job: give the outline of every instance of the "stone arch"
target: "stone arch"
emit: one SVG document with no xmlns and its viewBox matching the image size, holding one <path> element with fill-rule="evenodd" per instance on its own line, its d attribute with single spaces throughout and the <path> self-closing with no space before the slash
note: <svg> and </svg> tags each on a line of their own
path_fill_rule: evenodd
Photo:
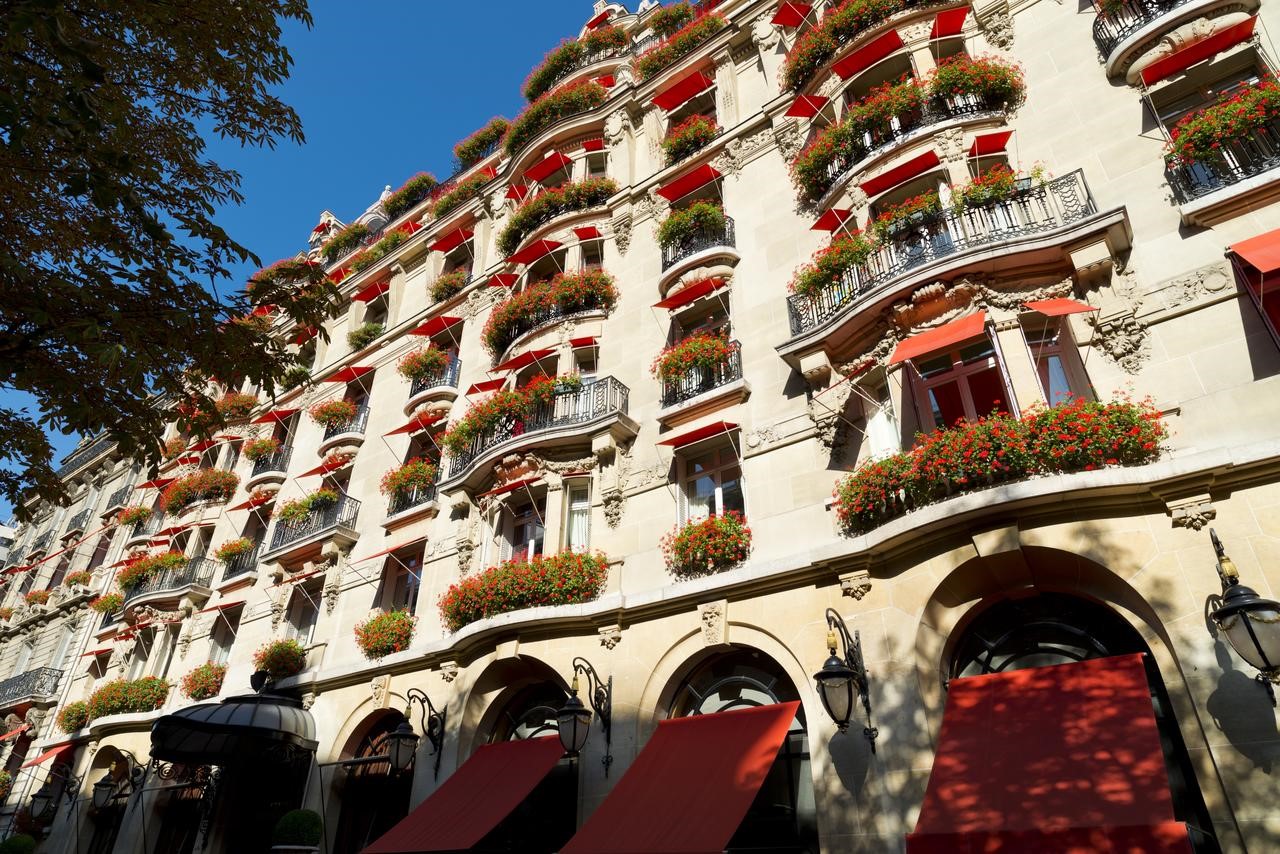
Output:
<svg viewBox="0 0 1280 854">
<path fill-rule="evenodd" d="M 390 690 L 384 702 L 378 702 L 372 697 L 367 697 L 350 709 L 338 727 L 336 737 L 326 745 L 327 755 L 317 754 L 317 761 L 324 762 L 350 758 L 353 754 L 348 751 L 353 749 L 368 730 L 372 726 L 382 717 L 390 713 L 402 714 L 407 701 L 403 694 Z"/>
<path fill-rule="evenodd" d="M 568 662 L 560 669 L 539 658 L 522 654 L 516 656 L 493 659 L 481 669 L 460 694 L 457 706 L 460 712 L 457 723 L 449 723 L 450 739 L 455 742 L 457 764 L 461 764 L 480 746 L 488 742 L 509 704 L 523 692 L 534 686 L 544 683 L 554 684 L 567 694 L 568 686 L 564 676 L 569 670 Z"/>
</svg>

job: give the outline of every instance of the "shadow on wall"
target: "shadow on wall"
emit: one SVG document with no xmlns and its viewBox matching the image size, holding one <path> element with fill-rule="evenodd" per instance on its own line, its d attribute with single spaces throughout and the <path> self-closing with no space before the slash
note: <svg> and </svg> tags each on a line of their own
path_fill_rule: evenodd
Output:
<svg viewBox="0 0 1280 854">
<path fill-rule="evenodd" d="M 1218 637 L 1214 644 L 1215 657 L 1223 672 L 1206 703 L 1206 709 L 1218 730 L 1223 733 L 1238 752 L 1250 760 L 1257 769 L 1270 776 L 1274 765 L 1280 758 L 1280 734 L 1277 730 L 1276 716 L 1267 692 L 1258 681 L 1235 667 L 1236 657 Z"/>
</svg>

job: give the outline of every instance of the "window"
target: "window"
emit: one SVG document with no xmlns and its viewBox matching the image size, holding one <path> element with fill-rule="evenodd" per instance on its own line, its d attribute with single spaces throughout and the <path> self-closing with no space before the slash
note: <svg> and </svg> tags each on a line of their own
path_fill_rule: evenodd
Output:
<svg viewBox="0 0 1280 854">
<path fill-rule="evenodd" d="M 12 676 L 18 676 L 25 672 L 29 669 L 31 660 L 34 652 L 34 645 L 29 641 L 25 641 L 19 645 L 14 667 L 12 672 Z"/>
<path fill-rule="evenodd" d="M 190 548 L 189 553 L 189 557 L 194 561 L 204 558 L 208 553 L 210 547 L 213 534 L 213 526 L 202 526 L 194 530 L 189 541 Z"/>
<path fill-rule="evenodd" d="M 134 644 L 126 677 L 130 681 L 141 678 L 144 674 L 153 644 L 155 631 L 151 629 L 144 629 L 136 632 Z"/>
<path fill-rule="evenodd" d="M 1059 318 L 1053 318 L 1042 324 L 1023 327 L 1024 335 L 1039 379 L 1042 392 L 1049 405 L 1055 405 L 1077 397 L 1093 397 L 1079 362 L 1068 325 Z"/>
<path fill-rule="evenodd" d="M 589 550 L 591 505 L 590 498 L 590 484 L 586 481 L 567 482 L 564 490 L 565 500 L 565 520 L 564 547 L 569 551 L 582 553 Z"/>
<path fill-rule="evenodd" d="M 109 529 L 100 536 L 96 542 L 95 547 L 88 565 L 87 564 L 86 571 L 92 572 L 102 565 L 105 561 L 108 552 L 116 529 L 114 527 Z"/>
<path fill-rule="evenodd" d="M 910 55 L 905 51 L 889 57 L 856 75 L 845 89 L 843 95 L 844 102 L 847 108 L 866 98 L 874 88 L 896 83 L 916 76 Z"/>
<path fill-rule="evenodd" d="M 864 397 L 865 426 L 864 428 L 868 454 L 873 460 L 888 456 L 901 450 L 899 425 L 893 411 L 888 384 L 882 381 L 872 387 L 862 386 L 861 393 Z"/>
<path fill-rule="evenodd" d="M 745 509 L 740 466 L 734 446 L 726 446 L 684 458 L 680 461 L 681 477 L 682 514 L 684 521 L 694 521 L 713 515 L 722 515 L 732 510 L 745 515 Z"/>
<path fill-rule="evenodd" d="M 71 552 L 59 559 L 52 575 L 46 587 L 51 590 L 56 588 L 61 584 L 67 573 L 71 563 Z"/>
<path fill-rule="evenodd" d="M 1230 55 L 1218 62 L 1192 67 L 1181 80 L 1156 89 L 1151 95 L 1151 104 L 1166 132 L 1188 114 L 1218 102 L 1222 98 L 1230 97 L 1235 90 L 1256 84 L 1267 73 L 1254 50 L 1246 50 Z"/>
<path fill-rule="evenodd" d="M 925 422 L 933 427 L 948 427 L 960 420 L 974 420 L 993 411 L 1012 412 L 1005 378 L 993 341 L 984 334 L 982 338 L 953 351 L 914 362 L 920 384 L 918 396 Z"/>
<path fill-rule="evenodd" d="M 65 670 L 68 656 L 75 638 L 76 630 L 74 626 L 68 625 L 63 627 L 59 635 L 57 645 L 49 662 L 49 666 L 56 669 Z"/>
<path fill-rule="evenodd" d="M 210 652 L 209 659 L 211 663 L 224 665 L 228 662 L 236 637 L 242 610 L 238 608 L 219 611 L 210 634 Z"/>
<path fill-rule="evenodd" d="M 406 610 L 412 613 L 416 611 L 418 597 L 421 586 L 422 560 L 422 546 L 388 556 L 385 563 L 379 600 L 379 604 L 386 610 Z"/>
<path fill-rule="evenodd" d="M 530 502 L 511 511 L 510 534 L 506 544 L 509 551 L 508 557 L 518 560 L 529 560 L 543 552 L 545 534 L 543 520 L 542 508 Z"/>
<path fill-rule="evenodd" d="M 589 153 L 585 159 L 585 174 L 588 179 L 602 178 L 607 176 L 608 172 L 608 154 L 602 151 Z"/>
<path fill-rule="evenodd" d="M 299 641 L 305 647 L 311 645 L 319 613 L 318 600 L 321 586 L 317 583 L 310 583 L 295 588 L 291 597 L 288 612 L 288 636 Z"/>
<path fill-rule="evenodd" d="M 223 456 L 220 468 L 225 471 L 233 471 L 239 460 L 242 442 L 237 441 L 226 443 L 226 449 Z"/>
<path fill-rule="evenodd" d="M 175 650 L 177 645 L 177 627 L 171 627 L 158 630 L 156 640 L 158 647 L 158 654 L 156 658 L 156 663 L 151 675 L 156 677 L 163 678 L 167 676 L 174 657 Z"/>
<path fill-rule="evenodd" d="M 585 271 L 602 269 L 603 264 L 603 242 L 599 240 L 592 240 L 580 244 L 580 269 Z"/>
</svg>

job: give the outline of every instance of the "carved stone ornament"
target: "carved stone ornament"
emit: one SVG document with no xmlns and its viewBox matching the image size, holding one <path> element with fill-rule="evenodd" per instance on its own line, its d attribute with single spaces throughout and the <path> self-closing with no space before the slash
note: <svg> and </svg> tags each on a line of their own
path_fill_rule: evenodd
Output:
<svg viewBox="0 0 1280 854">
<path fill-rule="evenodd" d="M 617 528 L 622 520 L 625 504 L 625 495 L 623 489 L 615 485 L 605 488 L 601 494 L 602 507 L 606 522 L 610 528 Z"/>
<path fill-rule="evenodd" d="M 799 129 L 798 123 L 793 119 L 774 124 L 774 134 L 777 146 L 784 159 L 788 161 L 794 160 L 803 146 L 803 137 Z"/>
<path fill-rule="evenodd" d="M 1142 292 L 1136 314 L 1145 317 L 1153 313 L 1174 310 L 1202 299 L 1226 294 L 1233 280 L 1227 261 L 1218 261 L 1165 280 Z"/>
<path fill-rule="evenodd" d="M 1170 514 L 1173 527 L 1182 527 L 1199 532 L 1210 522 L 1216 518 L 1216 510 L 1209 494 L 1200 494 L 1180 499 L 1168 501 L 1166 505 Z"/>
<path fill-rule="evenodd" d="M 852 597 L 860 601 L 870 592 L 872 585 L 869 570 L 859 570 L 839 576 L 841 587 L 842 595 Z"/>
<path fill-rule="evenodd" d="M 1013 21 L 1008 11 L 1007 2 L 991 6 L 977 13 L 977 24 L 989 44 L 998 49 L 1005 50 L 1012 48 L 1014 41 L 1014 30 Z"/>
<path fill-rule="evenodd" d="M 727 634 L 728 630 L 727 619 L 727 600 L 720 600 L 714 602 L 699 604 L 697 609 L 702 631 L 704 643 L 708 646 L 714 646 L 724 644 L 728 642 Z"/>
<path fill-rule="evenodd" d="M 808 414 L 814 424 L 817 437 L 826 451 L 834 450 L 841 426 L 845 421 L 845 411 L 852 392 L 852 382 L 838 381 L 826 388 L 814 392 L 810 395 L 808 403 Z"/>
<path fill-rule="evenodd" d="M 968 153 L 963 143 L 963 130 L 957 127 L 952 127 L 934 134 L 933 139 L 933 144 L 941 160 L 947 163 L 962 163 L 967 159 Z"/>
<path fill-rule="evenodd" d="M 932 20 L 925 20 L 905 25 L 898 28 L 898 32 L 903 42 L 908 45 L 913 43 L 927 40 L 930 36 L 933 26 Z"/>
<path fill-rule="evenodd" d="M 456 661 L 449 660 L 441 662 L 439 669 L 440 676 L 446 684 L 452 683 L 457 678 L 460 669 Z"/>
<path fill-rule="evenodd" d="M 389 695 L 389 687 L 391 678 L 389 674 L 384 674 L 375 677 L 371 680 L 370 685 L 371 693 L 375 708 L 383 709 L 387 708 Z"/>
<path fill-rule="evenodd" d="M 772 14 L 763 14 L 752 21 L 751 30 L 752 40 L 760 50 L 765 51 L 774 47 L 781 38 L 781 31 L 777 24 L 772 23 Z"/>
<path fill-rule="evenodd" d="M 615 244 L 620 255 L 625 256 L 630 247 L 632 226 L 632 218 L 630 210 L 615 215 L 611 223 Z"/>
<path fill-rule="evenodd" d="M 1093 343 L 1104 355 L 1128 373 L 1133 374 L 1137 373 L 1148 358 L 1149 353 L 1147 328 L 1130 313 L 1126 312 L 1096 321 Z"/>
<path fill-rule="evenodd" d="M 735 138 L 728 143 L 723 151 L 715 158 L 714 162 L 718 169 L 723 173 L 735 176 L 740 175 L 742 167 L 753 155 L 774 143 L 774 136 L 772 130 L 766 129 L 748 136 Z"/>
<path fill-rule="evenodd" d="M 1203 16 L 1182 24 L 1171 30 L 1162 30 L 1133 49 L 1126 52 L 1112 73 L 1123 73 L 1129 85 L 1139 85 L 1142 71 L 1157 62 L 1196 43 L 1203 41 L 1247 19 L 1251 10 L 1257 7 L 1257 2 L 1245 2 L 1222 6 Z"/>
<path fill-rule="evenodd" d="M 620 625 L 614 624 L 597 629 L 601 645 L 607 649 L 612 650 L 617 646 L 621 639 L 622 634 Z"/>
<path fill-rule="evenodd" d="M 318 695 L 314 692 L 308 691 L 303 694 L 301 699 L 302 703 L 302 708 L 309 711 L 313 707 Z"/>
<path fill-rule="evenodd" d="M 747 433 L 745 439 L 745 444 L 748 449 L 754 451 L 777 441 L 779 437 L 776 428 L 772 426 L 755 428 Z"/>
</svg>

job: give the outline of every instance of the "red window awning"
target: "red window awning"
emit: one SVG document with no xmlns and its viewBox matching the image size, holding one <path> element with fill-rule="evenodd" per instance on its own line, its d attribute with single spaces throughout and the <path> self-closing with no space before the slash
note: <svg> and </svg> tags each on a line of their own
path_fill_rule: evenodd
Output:
<svg viewBox="0 0 1280 854">
<path fill-rule="evenodd" d="M 1280 270 L 1280 228 L 1234 244 L 1229 247 L 1231 252 L 1264 275 Z"/>
<path fill-rule="evenodd" d="M 107 654 L 111 652 L 111 648 L 99 648 L 82 653 L 80 657 L 91 657 L 95 658 L 102 655 Z M 4 735 L 0 740 L 8 739 L 9 735 Z"/>
<path fill-rule="evenodd" d="M 69 743 L 60 743 L 45 751 L 36 757 L 19 766 L 24 769 L 34 767 L 43 763 L 65 752 L 69 754 L 74 750 L 74 746 Z M 60 763 L 66 760 L 59 758 Z"/>
<path fill-rule="evenodd" d="M 414 335 L 431 337 L 441 333 L 457 324 L 462 322 L 462 318 L 450 316 L 440 315 L 426 321 L 414 329 L 410 330 L 408 334 Z"/>
<path fill-rule="evenodd" d="M 450 231 L 435 241 L 429 248 L 430 250 L 445 253 L 449 252 L 456 248 L 473 236 L 473 231 L 459 227 Z"/>
<path fill-rule="evenodd" d="M 602 151 L 605 146 L 604 139 L 601 137 L 586 139 L 582 144 L 583 150 L 590 152 Z"/>
<path fill-rule="evenodd" d="M 1005 151 L 1008 141 L 1012 135 L 1012 131 L 1001 131 L 993 133 L 978 135 L 974 140 L 968 151 L 968 157 L 976 157 L 990 155 Z"/>
<path fill-rule="evenodd" d="M 1065 298 L 1055 298 L 1044 300 L 1027 302 L 1023 304 L 1026 309 L 1048 316 L 1060 316 L 1072 314 L 1099 311 L 1099 308 L 1073 299 Z"/>
<path fill-rule="evenodd" d="M 177 462 L 182 465 L 188 465 L 196 463 L 200 460 L 200 454 L 194 454 L 192 455 L 185 455 L 177 458 Z"/>
<path fill-rule="evenodd" d="M 599 229 L 595 226 L 582 226 L 573 228 L 573 232 L 577 236 L 579 240 L 586 240 L 597 239 L 601 237 Z"/>
<path fill-rule="evenodd" d="M 505 377 L 483 381 L 472 384 L 465 392 L 466 396 L 490 392 L 502 388 L 506 381 Z"/>
<path fill-rule="evenodd" d="M 985 325 L 985 311 L 979 311 L 973 314 L 955 320 L 938 327 L 912 336 L 900 342 L 889 359 L 889 365 L 895 364 L 924 355 L 932 354 L 981 335 Z"/>
<path fill-rule="evenodd" d="M 350 268 L 339 268 L 329 274 L 328 278 L 335 284 L 340 284 L 347 277 L 352 274 L 353 270 Z"/>
<path fill-rule="evenodd" d="M 811 227 L 811 230 L 833 232 L 837 230 L 854 215 L 851 209 L 832 208 L 824 213 Z"/>
<path fill-rule="evenodd" d="M 266 492 L 252 495 L 248 500 L 234 506 L 227 508 L 228 512 L 249 509 L 253 509 L 271 502 L 275 499 L 277 493 L 273 492 Z"/>
<path fill-rule="evenodd" d="M 357 292 L 352 298 L 353 301 L 362 302 L 369 302 L 383 295 L 389 290 L 390 286 L 389 280 L 382 280 L 369 285 Z"/>
<path fill-rule="evenodd" d="M 541 239 L 533 243 L 506 259 L 508 263 L 521 264 L 529 264 L 560 248 L 562 244 L 556 241 Z"/>
<path fill-rule="evenodd" d="M 277 423 L 282 423 L 299 411 L 297 408 L 287 408 L 274 410 L 264 413 L 252 422 L 256 424 Z"/>
<path fill-rule="evenodd" d="M 487 285 L 491 287 L 509 287 L 515 284 L 519 278 L 519 274 L 509 273 L 500 273 L 493 276 L 488 280 Z"/>
<path fill-rule="evenodd" d="M 198 453 L 208 449 L 219 443 L 216 439 L 211 438 L 202 440 L 188 447 L 186 451 Z"/>
<path fill-rule="evenodd" d="M 156 532 L 154 538 L 166 538 L 171 537 L 191 527 L 190 523 L 173 525 Z"/>
<path fill-rule="evenodd" d="M 707 184 L 721 177 L 721 173 L 709 164 L 703 164 L 695 169 L 675 179 L 657 190 L 657 193 L 670 202 L 674 202 Z"/>
<path fill-rule="evenodd" d="M 424 227 L 421 222 L 413 221 L 407 221 L 399 226 L 397 230 L 407 235 L 413 235 Z"/>
<path fill-rule="evenodd" d="M 653 99 L 653 103 L 664 110 L 669 111 L 673 110 L 714 85 L 714 79 L 699 71 L 695 71 L 681 79 L 662 92 L 655 95 Z"/>
<path fill-rule="evenodd" d="M 595 29 L 601 26 L 608 21 L 612 13 L 611 9 L 605 9 L 596 15 L 586 23 L 586 29 Z"/>
<path fill-rule="evenodd" d="M 536 349 L 519 354 L 492 368 L 490 372 L 494 373 L 518 371 L 531 364 L 554 354 L 555 349 Z"/>
<path fill-rule="evenodd" d="M 534 484 L 538 479 L 536 476 L 515 481 L 511 481 L 480 494 L 477 498 L 507 494 L 523 487 Z"/>
<path fill-rule="evenodd" d="M 156 478 L 139 484 L 135 487 L 135 491 L 150 488 L 161 489 L 173 482 L 177 478 Z"/>
<path fill-rule="evenodd" d="M 566 155 L 557 151 L 549 155 L 526 171 L 523 176 L 526 181 L 540 182 L 557 171 L 571 164 L 572 160 Z"/>
<path fill-rule="evenodd" d="M 374 366 L 360 366 L 354 365 L 345 367 L 321 381 L 321 382 L 342 383 L 348 383 L 356 380 L 375 370 Z"/>
<path fill-rule="evenodd" d="M 365 850 L 361 854 L 415 854 L 419 852 L 467 850 L 476 845 L 523 801 L 559 761 L 564 753 L 558 738 L 553 736 L 523 740 L 511 740 L 482 746 L 427 799 Z"/>
<path fill-rule="evenodd" d="M 1191 854 L 1187 826 L 1175 821 L 1167 773 L 1141 653 L 951 680 L 934 761 L 915 832 L 906 836 L 907 854 L 935 854 L 974 851 L 1141 851 L 1145 854 Z"/>
<path fill-rule="evenodd" d="M 358 563 L 384 556 L 421 543 L 426 542 L 426 537 L 423 536 L 391 546 L 374 553 L 351 561 L 353 563 Z"/>
<path fill-rule="evenodd" d="M 615 84 L 615 79 L 614 75 L 603 75 L 594 79 L 603 86 L 607 88 L 612 88 Z"/>
<path fill-rule="evenodd" d="M 445 418 L 445 413 L 441 412 L 439 413 L 425 414 L 417 416 L 411 419 L 403 425 L 385 434 L 387 436 L 418 432 L 427 428 L 441 421 Z"/>
<path fill-rule="evenodd" d="M 896 29 L 889 31 L 835 63 L 832 68 L 843 80 L 847 80 L 888 57 L 904 45 Z"/>
<path fill-rule="evenodd" d="M 206 613 L 219 612 L 233 609 L 241 606 L 245 604 L 245 600 L 236 600 L 228 602 L 223 602 L 201 610 L 197 613 Z"/>
<path fill-rule="evenodd" d="M 512 183 L 508 185 L 504 198 L 522 201 L 531 191 L 531 187 L 524 184 Z"/>
<path fill-rule="evenodd" d="M 335 456 L 327 458 L 318 466 L 297 476 L 300 477 L 305 477 L 328 474 L 330 472 L 339 470 L 353 464 L 354 457 Z"/>
<path fill-rule="evenodd" d="M 671 310 L 688 304 L 721 288 L 726 283 L 720 278 L 707 278 L 684 287 L 660 301 L 654 304 L 654 308 L 661 308 Z"/>
<path fill-rule="evenodd" d="M 769 772 L 800 705 L 796 701 L 723 712 L 662 720 L 652 737 L 600 806 L 596 808 L 575 836 L 561 850 L 562 854 L 619 854 L 642 851 L 657 854 L 722 851 L 733 836 Z"/>
<path fill-rule="evenodd" d="M 906 161 L 861 184 L 861 187 L 868 196 L 873 196 L 899 185 L 939 165 L 940 161 L 936 152 L 930 150 Z"/>
<path fill-rule="evenodd" d="M 569 342 L 571 348 L 577 349 L 596 346 L 598 341 L 598 336 L 586 336 L 577 338 L 571 338 Z"/>
<path fill-rule="evenodd" d="M 8 740 L 24 732 L 28 729 L 28 725 L 24 723 L 16 728 L 6 733 L 2 736 L 0 736 L 0 741 Z M 105 651 L 110 651 L 109 649 Z"/>
<path fill-rule="evenodd" d="M 819 113 L 829 102 L 830 98 L 819 95 L 800 95 L 793 102 L 786 112 L 785 116 L 803 118 L 810 118 Z"/>
<path fill-rule="evenodd" d="M 293 344 L 300 346 L 315 337 L 318 333 L 317 329 L 310 327 L 299 329 L 293 340 Z"/>
<path fill-rule="evenodd" d="M 704 439 L 719 435 L 727 435 L 738 428 L 738 424 L 722 421 L 716 421 L 671 437 L 661 440 L 656 444 L 680 448 Z"/>
<path fill-rule="evenodd" d="M 782 2 L 771 20 L 774 24 L 785 27 L 792 28 L 800 26 L 811 12 L 812 7 L 809 3 L 793 2 Z"/>
<path fill-rule="evenodd" d="M 251 312 L 251 316 L 267 316 L 273 314 L 277 309 L 276 305 L 264 304 L 255 307 Z"/>
<path fill-rule="evenodd" d="M 1144 68 L 1141 73 L 1143 83 L 1148 86 L 1181 72 L 1192 66 L 1242 42 L 1252 37 L 1256 20 L 1255 16 L 1247 19 L 1170 54 Z"/>
<path fill-rule="evenodd" d="M 936 16 L 930 34 L 930 39 L 934 40 L 959 35 L 962 30 L 969 9 L 968 5 L 943 11 Z"/>
</svg>

